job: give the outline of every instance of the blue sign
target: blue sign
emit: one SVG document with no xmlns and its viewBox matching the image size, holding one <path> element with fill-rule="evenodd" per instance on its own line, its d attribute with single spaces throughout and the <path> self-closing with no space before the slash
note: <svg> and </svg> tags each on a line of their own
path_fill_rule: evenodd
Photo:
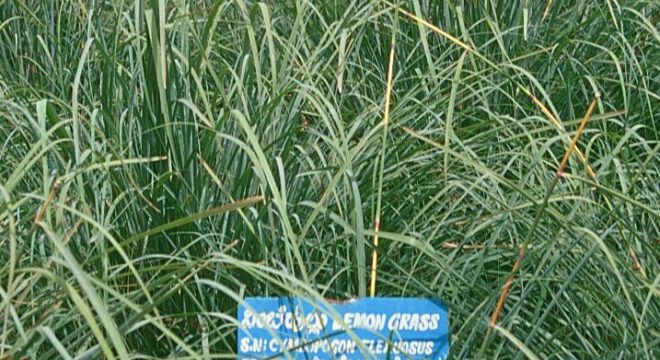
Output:
<svg viewBox="0 0 660 360">
<path fill-rule="evenodd" d="M 449 349 L 448 309 L 438 301 L 415 298 L 363 298 L 344 302 L 318 301 L 292 297 L 278 298 L 248 298 L 238 307 L 238 349 L 239 359 L 255 359 L 286 358 L 312 360 L 384 359 L 398 360 L 409 359 L 446 359 Z"/>
</svg>

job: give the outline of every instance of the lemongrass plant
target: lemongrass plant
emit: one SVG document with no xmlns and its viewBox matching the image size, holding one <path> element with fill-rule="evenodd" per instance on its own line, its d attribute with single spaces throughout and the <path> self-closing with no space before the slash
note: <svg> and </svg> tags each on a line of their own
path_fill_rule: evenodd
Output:
<svg viewBox="0 0 660 360">
<path fill-rule="evenodd" d="M 659 243 L 660 189 L 658 128 L 660 113 L 660 6 L 653 0 L 555 1 L 304 0 L 286 1 L 210 0 L 130 0 L 112 1 L 0 0 L 0 359 L 187 358 L 236 358 L 236 305 L 246 296 L 300 296 L 322 300 L 369 295 L 372 250 L 377 253 L 375 296 L 439 297 L 450 308 L 451 358 L 653 359 L 660 357 Z M 560 177 L 556 173 L 586 111 L 599 93 L 593 112 Z"/>
</svg>

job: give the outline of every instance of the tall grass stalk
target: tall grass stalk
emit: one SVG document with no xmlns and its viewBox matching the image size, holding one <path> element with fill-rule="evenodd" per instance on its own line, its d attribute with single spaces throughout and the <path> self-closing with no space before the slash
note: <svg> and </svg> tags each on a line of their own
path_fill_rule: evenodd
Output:
<svg viewBox="0 0 660 360">
<path fill-rule="evenodd" d="M 501 290 L 496 306 L 490 318 L 489 329 L 485 337 L 483 345 L 480 352 L 480 357 L 482 356 L 491 334 L 492 329 L 496 327 L 501 313 L 516 276 L 527 253 L 527 250 L 532 240 L 552 194 L 558 182 L 562 177 L 571 154 L 576 148 L 578 142 L 595 108 L 597 101 L 600 96 L 598 93 L 589 106 L 587 111 L 578 128 L 574 137 L 560 163 L 556 173 L 547 189 L 542 203 L 539 207 L 531 227 L 530 227 L 524 240 L 520 247 L 518 254 L 510 274 Z"/>
<path fill-rule="evenodd" d="M 394 26 L 390 43 L 389 57 L 387 71 L 387 79 L 384 106 L 382 142 L 378 177 L 378 187 L 376 201 L 376 214 L 374 222 L 374 228 L 375 234 L 373 238 L 373 245 L 371 269 L 370 296 L 374 297 L 376 293 L 377 273 L 377 269 L 378 261 L 377 261 L 379 241 L 379 235 L 381 219 L 383 180 L 385 158 L 387 142 L 387 136 L 389 121 L 392 92 L 393 90 L 394 62 L 396 51 L 396 26 Z"/>
</svg>

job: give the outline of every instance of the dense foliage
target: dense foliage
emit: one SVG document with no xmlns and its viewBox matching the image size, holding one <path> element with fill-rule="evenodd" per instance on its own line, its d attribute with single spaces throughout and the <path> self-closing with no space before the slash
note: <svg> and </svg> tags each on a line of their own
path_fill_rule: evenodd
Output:
<svg viewBox="0 0 660 360">
<path fill-rule="evenodd" d="M 321 299 L 368 296 L 372 238 L 379 235 L 377 295 L 438 297 L 450 307 L 451 358 L 658 358 L 660 354 L 660 172 L 658 132 L 660 113 L 660 6 L 655 0 L 551 1 L 371 1 L 126 0 L 114 1 L 0 0 L 0 358 L 235 357 L 236 308 L 242 296 L 293 294 Z M 561 160 L 594 98 L 596 106 L 561 178 L 551 187 Z M 514 279 L 494 328 L 488 325 L 508 276 Z M 529 243 L 518 270 L 512 273 L 521 245 Z M 385 94 L 389 69 L 393 75 L 391 97 Z M 393 67 L 389 66 L 390 48 L 394 49 Z"/>
</svg>

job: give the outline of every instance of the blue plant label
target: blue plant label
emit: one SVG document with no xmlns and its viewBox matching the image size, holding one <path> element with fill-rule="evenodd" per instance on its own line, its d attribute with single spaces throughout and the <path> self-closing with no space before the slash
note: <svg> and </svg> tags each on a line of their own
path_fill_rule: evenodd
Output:
<svg viewBox="0 0 660 360">
<path fill-rule="evenodd" d="M 317 301 L 294 297 L 272 298 L 247 298 L 238 308 L 238 332 L 237 341 L 239 359 L 258 359 L 281 358 L 313 360 L 335 359 L 339 360 L 358 359 L 446 359 L 449 349 L 449 325 L 447 308 L 437 300 L 416 298 L 365 298 L 339 302 Z"/>
</svg>

